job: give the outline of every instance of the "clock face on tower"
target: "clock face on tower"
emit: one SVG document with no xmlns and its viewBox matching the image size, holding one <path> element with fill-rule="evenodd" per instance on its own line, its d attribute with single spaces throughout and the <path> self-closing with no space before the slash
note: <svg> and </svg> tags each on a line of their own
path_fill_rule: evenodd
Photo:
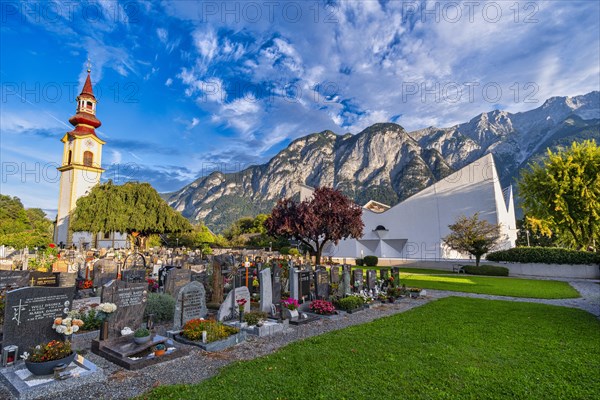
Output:
<svg viewBox="0 0 600 400">
<path fill-rule="evenodd" d="M 94 143 L 93 140 L 89 139 L 87 139 L 84 144 L 85 144 L 86 147 L 89 148 L 93 147 Z"/>
</svg>

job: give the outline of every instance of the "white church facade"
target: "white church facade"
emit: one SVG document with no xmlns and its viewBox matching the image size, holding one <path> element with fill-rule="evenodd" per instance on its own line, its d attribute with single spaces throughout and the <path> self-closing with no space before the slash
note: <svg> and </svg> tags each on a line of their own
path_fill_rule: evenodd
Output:
<svg viewBox="0 0 600 400">
<path fill-rule="evenodd" d="M 511 186 L 502 190 L 493 156 L 488 154 L 456 172 L 417 193 L 393 207 L 371 201 L 363 207 L 363 218 L 364 225 L 363 236 L 359 239 L 349 239 L 341 241 L 338 245 L 330 245 L 324 250 L 324 255 L 336 258 L 359 258 L 369 255 L 374 255 L 384 259 L 419 260 L 428 260 L 432 261 L 469 258 L 469 254 L 461 254 L 448 248 L 441 239 L 450 233 L 448 226 L 454 223 L 460 215 L 471 216 L 478 212 L 480 218 L 499 225 L 503 238 L 496 248 L 501 249 L 514 247 L 517 234 L 513 194 Z"/>
<path fill-rule="evenodd" d="M 77 199 L 85 195 L 96 185 L 100 183 L 101 175 L 104 170 L 101 166 L 103 145 L 106 143 L 97 136 L 95 129 L 102 125 L 96 116 L 96 109 L 97 101 L 93 92 L 89 68 L 88 73 L 82 92 L 77 98 L 76 114 L 68 120 L 75 128 L 71 131 L 65 134 L 61 140 L 64 144 L 61 165 L 58 169 L 60 173 L 59 201 L 54 234 L 54 243 L 68 247 L 73 245 L 85 248 L 121 248 L 127 245 L 126 235 L 118 233 L 99 233 L 95 235 L 88 232 L 72 232 L 70 228 L 70 214 L 75 208 Z"/>
</svg>

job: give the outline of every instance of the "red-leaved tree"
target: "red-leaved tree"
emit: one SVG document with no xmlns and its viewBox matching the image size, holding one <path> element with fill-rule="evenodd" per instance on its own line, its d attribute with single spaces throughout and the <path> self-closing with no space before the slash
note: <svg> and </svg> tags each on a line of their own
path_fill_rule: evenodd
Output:
<svg viewBox="0 0 600 400">
<path fill-rule="evenodd" d="M 324 246 L 329 242 L 337 244 L 340 240 L 350 238 L 360 238 L 363 233 L 362 208 L 354 203 L 339 191 L 328 187 L 316 188 L 311 198 L 298 203 L 288 198 L 279 200 L 265 224 L 269 234 L 281 236 L 288 238 L 295 238 L 307 246 L 315 257 L 316 265 L 319 265 Z"/>
</svg>

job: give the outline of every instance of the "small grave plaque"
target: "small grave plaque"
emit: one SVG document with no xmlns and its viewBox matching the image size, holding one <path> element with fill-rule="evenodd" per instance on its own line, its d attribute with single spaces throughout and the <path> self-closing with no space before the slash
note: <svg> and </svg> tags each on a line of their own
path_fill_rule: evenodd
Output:
<svg viewBox="0 0 600 400">
<path fill-rule="evenodd" d="M 74 287 L 65 288 L 43 287 L 25 287 L 7 292 L 5 301 L 3 337 L 3 346 L 12 345 L 18 345 L 20 354 L 39 344 L 55 339 L 61 339 L 61 335 L 52 329 L 52 325 L 55 318 L 64 316 L 71 308 L 75 291 Z"/>
<path fill-rule="evenodd" d="M 32 286 L 54 287 L 58 287 L 60 283 L 60 272 L 47 272 L 31 271 L 30 284 Z"/>
<path fill-rule="evenodd" d="M 147 283 L 130 283 L 115 280 L 105 285 L 102 291 L 102 302 L 108 302 L 116 304 L 117 308 L 109 320 L 109 335 L 112 337 L 118 337 L 122 328 L 129 327 L 133 330 L 139 328 L 142 323 L 147 297 L 147 291 L 148 287 Z"/>
<path fill-rule="evenodd" d="M 193 281 L 188 283 L 182 287 L 179 291 L 176 304 L 174 316 L 174 330 L 181 330 L 188 321 L 193 319 L 206 318 L 208 311 L 206 306 L 205 289 L 201 283 Z"/>
</svg>

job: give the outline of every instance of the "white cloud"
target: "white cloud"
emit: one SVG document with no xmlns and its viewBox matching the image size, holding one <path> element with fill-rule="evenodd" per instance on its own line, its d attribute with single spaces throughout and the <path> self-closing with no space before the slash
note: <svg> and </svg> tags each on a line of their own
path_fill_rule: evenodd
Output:
<svg viewBox="0 0 600 400">
<path fill-rule="evenodd" d="M 173 79 L 172 78 L 168 78 L 165 82 L 165 86 L 170 87 L 172 85 L 173 81 Z"/>
</svg>

